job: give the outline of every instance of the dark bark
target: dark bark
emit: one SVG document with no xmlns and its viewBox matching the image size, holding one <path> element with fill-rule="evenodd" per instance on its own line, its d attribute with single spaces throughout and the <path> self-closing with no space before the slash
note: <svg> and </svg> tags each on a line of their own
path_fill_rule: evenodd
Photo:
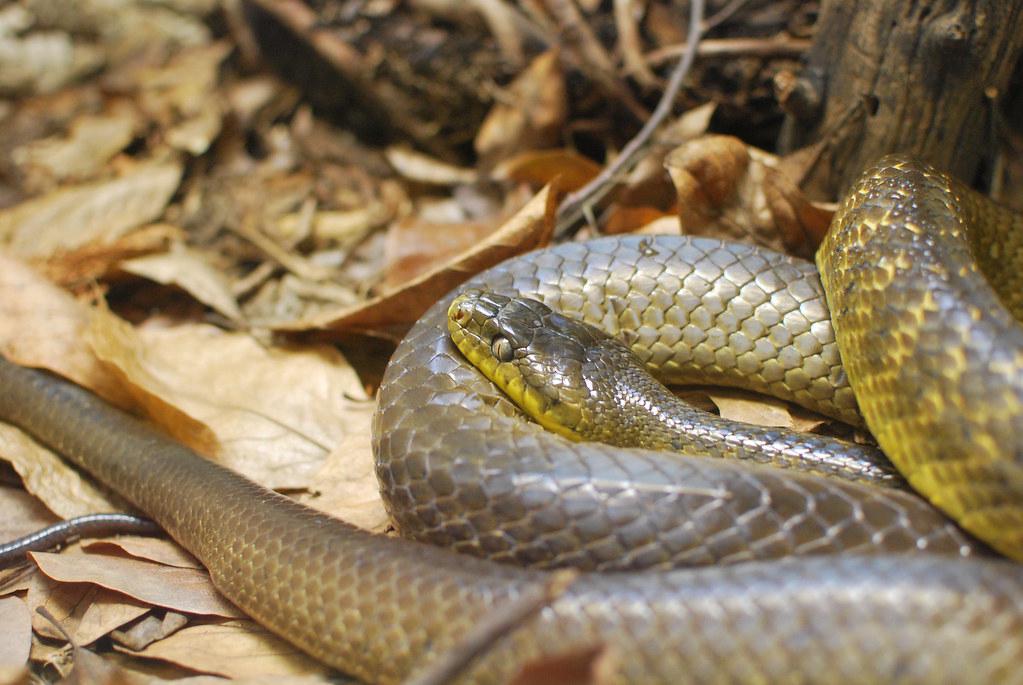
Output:
<svg viewBox="0 0 1023 685">
<path fill-rule="evenodd" d="M 992 125 L 993 103 L 984 91 L 1006 95 L 1012 74 L 1023 53 L 1023 0 L 826 0 L 822 5 L 813 46 L 799 77 L 784 84 L 780 94 L 788 113 L 780 144 L 784 152 L 814 144 L 820 145 L 815 167 L 807 175 L 807 192 L 816 197 L 835 198 L 853 181 L 862 169 L 885 154 L 898 151 L 912 153 L 969 181 L 974 178 L 985 153 L 993 149 Z"/>
</svg>

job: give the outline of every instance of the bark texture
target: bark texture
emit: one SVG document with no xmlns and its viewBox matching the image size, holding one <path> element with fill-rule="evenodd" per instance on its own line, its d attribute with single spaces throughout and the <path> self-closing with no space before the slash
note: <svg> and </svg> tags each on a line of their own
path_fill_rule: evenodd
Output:
<svg viewBox="0 0 1023 685">
<path fill-rule="evenodd" d="M 889 152 L 909 152 L 968 181 L 975 176 L 984 152 L 992 146 L 993 101 L 988 94 L 1004 99 L 1014 70 L 1023 52 L 1023 0 L 824 0 L 814 42 L 800 77 L 780 90 L 788 114 L 780 145 L 786 151 L 813 144 L 820 144 L 816 165 L 810 172 L 806 190 L 816 197 L 835 198 L 856 178 L 862 169 Z"/>
</svg>

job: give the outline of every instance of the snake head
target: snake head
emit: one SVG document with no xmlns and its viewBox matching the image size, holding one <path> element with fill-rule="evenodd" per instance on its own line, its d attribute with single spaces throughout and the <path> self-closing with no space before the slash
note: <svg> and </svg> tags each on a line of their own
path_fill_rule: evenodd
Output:
<svg viewBox="0 0 1023 685">
<path fill-rule="evenodd" d="M 471 290 L 456 297 L 448 309 L 448 328 L 453 341 L 465 358 L 500 388 L 525 412 L 546 428 L 576 440 L 594 439 L 593 424 L 600 421 L 598 414 L 600 407 L 607 404 L 609 383 L 613 383 L 616 371 L 628 364 L 639 365 L 631 353 L 620 343 L 598 329 L 567 317 L 532 299 Z"/>
</svg>

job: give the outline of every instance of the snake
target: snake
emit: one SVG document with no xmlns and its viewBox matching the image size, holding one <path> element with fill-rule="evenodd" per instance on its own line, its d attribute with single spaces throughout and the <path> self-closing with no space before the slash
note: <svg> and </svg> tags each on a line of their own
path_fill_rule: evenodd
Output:
<svg viewBox="0 0 1023 685">
<path fill-rule="evenodd" d="M 1023 362 L 1014 286 L 999 298 L 975 262 L 1014 258 L 1020 218 L 932 168 L 904 157 L 889 157 L 865 172 L 841 203 L 815 265 L 761 248 L 683 236 L 628 236 L 567 243 L 510 260 L 476 277 L 429 309 L 396 349 L 380 386 L 372 438 L 381 493 L 400 538 L 370 534 L 267 490 L 199 455 L 71 382 L 0 359 L 0 417 L 27 430 L 150 516 L 206 566 L 217 589 L 257 621 L 327 664 L 369 682 L 399 683 L 459 644 L 483 620 L 549 582 L 553 567 L 576 566 L 587 570 L 525 625 L 502 637 L 470 665 L 459 682 L 506 683 L 525 665 L 567 654 L 591 654 L 602 683 L 1023 682 L 1023 570 L 1020 547 Z M 860 469 L 870 450 L 843 456 L 836 440 L 804 450 L 788 432 L 737 426 L 730 451 L 741 457 L 745 444 L 775 444 L 768 456 L 727 459 L 706 457 L 697 438 L 671 451 L 586 442 L 536 423 L 458 350 L 448 328 L 453 317 L 466 318 L 457 296 L 475 291 L 511 298 L 602 329 L 664 382 L 741 384 L 870 430 L 910 487 L 879 487 Z M 508 359 L 505 343 L 490 343 L 498 362 Z M 840 456 L 836 470 L 810 454 Z M 1019 275 L 1003 266 L 1000 280 L 1012 286 Z M 709 433 L 733 430 L 717 419 Z"/>
</svg>

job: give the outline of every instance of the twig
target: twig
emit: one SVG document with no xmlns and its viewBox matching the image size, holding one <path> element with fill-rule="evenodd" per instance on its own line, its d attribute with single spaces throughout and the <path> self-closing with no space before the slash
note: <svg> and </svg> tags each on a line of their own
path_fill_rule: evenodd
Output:
<svg viewBox="0 0 1023 685">
<path fill-rule="evenodd" d="M 555 236 L 563 236 L 570 230 L 583 214 L 585 209 L 598 202 L 611 190 L 617 177 L 631 169 L 653 134 L 670 113 L 681 86 L 695 59 L 701 28 L 704 6 L 703 0 L 690 0 L 690 15 L 685 53 L 672 73 L 667 86 L 653 113 L 639 132 L 623 149 L 620 155 L 595 178 L 583 187 L 567 196 L 558 209 Z"/>
<path fill-rule="evenodd" d="M 714 15 L 708 18 L 703 24 L 702 29 L 705 34 L 726 21 L 745 5 L 750 0 L 733 0 L 730 3 L 720 10 Z"/>
<path fill-rule="evenodd" d="M 731 38 L 727 39 L 702 39 L 696 54 L 699 58 L 728 56 L 754 56 L 759 57 L 784 56 L 799 57 L 810 48 L 812 41 L 808 39 L 790 38 Z M 684 44 L 663 46 L 646 54 L 646 61 L 654 66 L 676 58 L 684 53 L 688 46 Z"/>
<path fill-rule="evenodd" d="M 647 117 L 647 111 L 640 102 L 636 99 L 616 73 L 612 59 L 584 19 L 574 0 L 545 0 L 544 4 L 558 21 L 564 44 L 570 47 L 577 56 L 579 69 L 586 73 L 610 95 L 619 99 L 621 104 L 640 120 Z"/>
<path fill-rule="evenodd" d="M 488 651 L 501 638 L 518 628 L 526 621 L 563 594 L 580 574 L 573 570 L 562 570 L 551 573 L 546 581 L 529 589 L 520 597 L 506 604 L 500 605 L 486 615 L 474 628 L 472 632 L 442 654 L 419 674 L 406 680 L 404 685 L 442 685 L 454 681 L 468 666 L 472 661 Z"/>
</svg>

